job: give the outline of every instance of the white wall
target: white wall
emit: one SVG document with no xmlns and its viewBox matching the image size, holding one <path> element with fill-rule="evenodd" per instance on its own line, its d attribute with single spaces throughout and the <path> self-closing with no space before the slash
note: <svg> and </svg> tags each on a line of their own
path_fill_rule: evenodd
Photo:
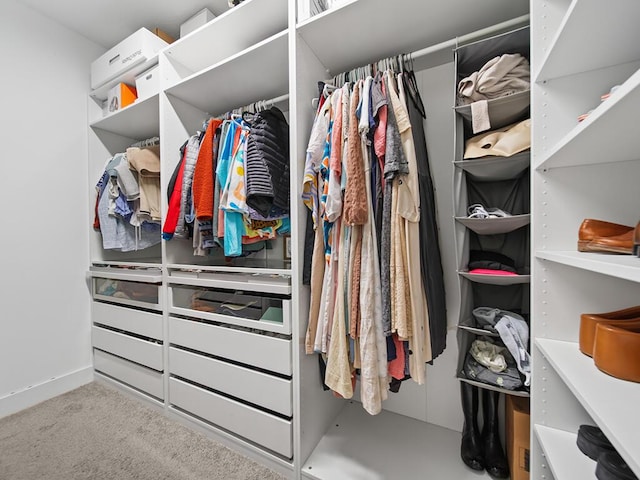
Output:
<svg viewBox="0 0 640 480">
<path fill-rule="evenodd" d="M 89 64 L 105 50 L 14 0 L 1 0 L 0 19 L 2 71 L 0 75 L 0 140 L 2 156 L 2 169 L 0 177 L 0 204 L 3 212 L 0 239 L 0 264 L 2 277 L 0 295 L 0 417 L 91 379 L 89 294 L 85 278 L 88 262 L 88 234 L 89 202 L 87 196 L 87 93 L 89 89 Z"/>
</svg>

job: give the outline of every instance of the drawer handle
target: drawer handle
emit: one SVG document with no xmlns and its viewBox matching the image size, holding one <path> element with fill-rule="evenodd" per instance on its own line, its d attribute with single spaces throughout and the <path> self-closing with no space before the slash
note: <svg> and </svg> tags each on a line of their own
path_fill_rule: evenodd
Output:
<svg viewBox="0 0 640 480">
<path fill-rule="evenodd" d="M 113 57 L 113 58 L 109 60 L 109 65 L 113 64 L 118 58 L 119 60 L 120 54 L 117 54 L 117 55 Z"/>
</svg>

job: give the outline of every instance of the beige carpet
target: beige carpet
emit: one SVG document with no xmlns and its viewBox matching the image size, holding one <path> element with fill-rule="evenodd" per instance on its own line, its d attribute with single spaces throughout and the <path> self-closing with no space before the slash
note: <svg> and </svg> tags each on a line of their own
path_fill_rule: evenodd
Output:
<svg viewBox="0 0 640 480">
<path fill-rule="evenodd" d="M 284 480 L 281 475 L 218 443 L 173 421 L 112 389 L 96 383 L 92 383 L 0 420 L 0 480 L 75 480 L 94 479 L 127 480 Z"/>
</svg>

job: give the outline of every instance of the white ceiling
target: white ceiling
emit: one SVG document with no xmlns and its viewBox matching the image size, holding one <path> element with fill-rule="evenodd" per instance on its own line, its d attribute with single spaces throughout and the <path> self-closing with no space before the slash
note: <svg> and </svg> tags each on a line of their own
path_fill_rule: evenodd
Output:
<svg viewBox="0 0 640 480">
<path fill-rule="evenodd" d="M 218 15 L 229 9 L 227 0 L 70 0 L 16 0 L 19 2 L 36 10 L 72 30 L 106 48 L 110 48 L 140 28 L 145 27 L 151 29 L 158 27 L 178 39 L 180 24 L 205 7 Z"/>
</svg>

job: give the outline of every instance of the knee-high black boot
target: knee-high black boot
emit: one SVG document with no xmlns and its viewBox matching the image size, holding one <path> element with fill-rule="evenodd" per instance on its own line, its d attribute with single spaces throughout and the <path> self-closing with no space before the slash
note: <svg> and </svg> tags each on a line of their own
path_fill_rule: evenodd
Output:
<svg viewBox="0 0 640 480">
<path fill-rule="evenodd" d="M 464 418 L 464 424 L 461 445 L 461 457 L 464 463 L 469 467 L 475 470 L 483 470 L 485 466 L 482 447 L 477 419 L 478 413 L 478 387 L 472 385 L 465 382 L 460 382 L 461 390 L 461 399 Z"/>
<path fill-rule="evenodd" d="M 487 471 L 491 476 L 499 478 L 509 478 L 509 472 L 508 463 L 500 441 L 499 430 L 498 405 L 500 392 L 483 389 L 483 416 L 484 420 L 482 432 L 482 440 L 484 449 L 485 467 Z"/>
</svg>

